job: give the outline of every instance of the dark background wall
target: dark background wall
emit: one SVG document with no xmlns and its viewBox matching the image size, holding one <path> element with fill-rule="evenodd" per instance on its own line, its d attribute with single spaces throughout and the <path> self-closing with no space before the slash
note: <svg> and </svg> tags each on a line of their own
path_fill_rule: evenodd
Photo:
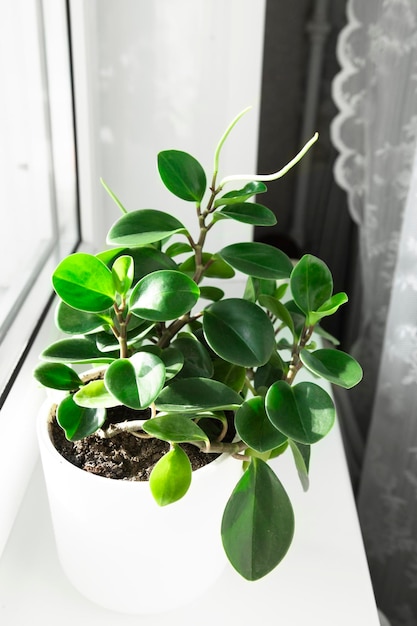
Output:
<svg viewBox="0 0 417 626">
<path fill-rule="evenodd" d="M 268 185 L 268 205 L 277 215 L 277 226 L 255 229 L 255 239 L 278 246 L 292 256 L 299 256 L 307 252 L 320 257 L 329 265 L 334 277 L 336 291 L 345 291 L 354 295 L 349 307 L 343 307 L 334 318 L 329 318 L 323 326 L 340 338 L 342 343 L 349 344 L 353 329 L 352 314 L 358 292 L 354 277 L 354 266 L 357 258 L 355 228 L 348 213 L 345 193 L 334 183 L 333 166 L 337 154 L 330 140 L 330 124 L 337 112 L 331 96 L 332 79 L 339 70 L 336 54 L 337 38 L 346 21 L 346 0 L 267 0 L 258 172 L 269 173 L 281 167 L 296 154 L 305 141 L 317 130 L 320 136 L 309 157 L 281 179 Z M 312 75 L 311 69 L 317 73 L 317 82 Z M 311 67 L 314 55 L 317 63 Z"/>
</svg>

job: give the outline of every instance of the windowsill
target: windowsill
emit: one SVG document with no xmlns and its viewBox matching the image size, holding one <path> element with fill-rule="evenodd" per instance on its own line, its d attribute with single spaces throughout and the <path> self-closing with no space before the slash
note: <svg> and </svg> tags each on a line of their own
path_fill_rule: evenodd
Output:
<svg viewBox="0 0 417 626">
<path fill-rule="evenodd" d="M 309 492 L 303 493 L 289 454 L 277 459 L 281 469 L 279 474 L 291 497 L 296 515 L 296 536 L 288 555 L 273 573 L 257 583 L 247 583 L 229 567 L 208 594 L 188 607 L 174 612 L 169 616 L 171 624 L 212 626 L 213 614 L 222 616 L 221 621 L 232 625 L 270 620 L 274 614 L 280 623 L 293 626 L 307 624 L 314 626 L 378 626 L 379 622 L 371 585 L 339 430 L 337 425 L 327 438 L 314 446 L 311 463 L 311 484 Z M 99 626 L 129 625 L 158 626 L 167 623 L 167 614 L 137 617 L 118 614 L 97 607 L 78 594 L 66 579 L 60 568 L 54 542 L 41 469 L 37 464 L 0 564 L 0 623 L 15 626 L 28 623 L 45 626 L 53 625 L 72 626 L 77 623 Z M 219 608 L 213 611 L 214 601 Z"/>
</svg>

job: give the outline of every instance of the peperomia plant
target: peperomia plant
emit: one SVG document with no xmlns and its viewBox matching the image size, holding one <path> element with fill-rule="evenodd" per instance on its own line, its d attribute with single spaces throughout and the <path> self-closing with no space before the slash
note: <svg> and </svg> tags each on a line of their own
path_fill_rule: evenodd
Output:
<svg viewBox="0 0 417 626">
<path fill-rule="evenodd" d="M 276 247 L 254 241 L 233 243 L 214 253 L 206 249 L 206 234 L 228 219 L 264 227 L 276 223 L 272 210 L 249 199 L 266 191 L 265 181 L 277 179 L 288 171 L 314 143 L 316 135 L 286 167 L 271 176 L 230 176 L 218 182 L 219 157 L 225 140 L 246 109 L 228 127 L 215 150 L 214 169 L 208 190 L 205 172 L 197 160 L 185 152 L 170 150 L 157 155 L 160 178 L 171 193 L 196 207 L 197 235 L 191 234 L 177 218 L 159 210 L 144 209 L 128 212 L 112 191 L 103 183 L 123 214 L 108 232 L 109 248 L 98 254 L 75 253 L 63 259 L 53 273 L 53 286 L 60 299 L 55 316 L 58 328 L 69 336 L 46 347 L 34 375 L 43 385 L 66 392 L 57 409 L 57 421 L 71 442 L 97 433 L 104 437 L 116 437 L 121 432 L 165 440 L 171 448 L 155 465 L 150 476 L 150 488 L 159 505 L 168 505 L 185 495 L 193 477 L 189 459 L 181 444 L 189 442 L 206 454 L 229 453 L 244 465 L 242 475 L 226 506 L 221 529 L 224 550 L 233 566 L 245 579 L 256 580 L 270 572 L 286 554 L 294 533 L 294 515 L 289 497 L 268 461 L 290 449 L 305 489 L 308 484 L 310 447 L 329 432 L 336 418 L 332 398 L 313 378 L 321 378 L 348 389 L 361 380 L 361 368 L 351 356 L 334 348 L 317 348 L 314 335 L 325 334 L 319 323 L 347 301 L 346 293 L 333 294 L 333 278 L 325 263 L 308 253 L 295 263 Z M 242 298 L 229 297 L 209 279 L 231 279 L 237 270 L 248 277 Z M 107 409 L 124 405 L 138 414 L 105 427 Z M 99 364 L 103 376 L 85 383 L 73 365 Z M 311 381 L 295 383 L 296 375 L 303 366 L 313 374 Z M 244 180 L 244 186 L 234 190 L 232 183 Z"/>
</svg>

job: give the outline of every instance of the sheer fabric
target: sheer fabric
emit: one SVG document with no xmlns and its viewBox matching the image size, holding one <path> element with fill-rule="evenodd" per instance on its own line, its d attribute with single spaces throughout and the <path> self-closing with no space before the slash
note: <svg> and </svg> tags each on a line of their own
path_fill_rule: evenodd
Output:
<svg viewBox="0 0 417 626">
<path fill-rule="evenodd" d="M 340 36 L 338 54 L 342 69 L 334 83 L 334 97 L 340 111 L 332 126 L 332 138 L 340 153 L 335 168 L 336 181 L 347 191 L 350 211 L 359 228 L 360 246 L 360 279 L 362 287 L 362 306 L 354 352 L 364 367 L 365 380 L 352 395 L 353 411 L 363 441 L 367 438 L 359 491 L 358 503 L 363 531 L 378 603 L 389 617 L 393 626 L 414 626 L 417 622 L 417 156 L 416 147 L 417 125 L 417 3 L 413 0 L 347 0 L 348 24 Z"/>
</svg>

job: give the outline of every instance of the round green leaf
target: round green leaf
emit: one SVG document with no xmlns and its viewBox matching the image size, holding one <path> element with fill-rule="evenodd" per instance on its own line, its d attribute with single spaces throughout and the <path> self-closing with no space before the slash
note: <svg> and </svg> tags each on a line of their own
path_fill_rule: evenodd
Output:
<svg viewBox="0 0 417 626">
<path fill-rule="evenodd" d="M 191 419 L 181 414 L 167 414 L 147 420 L 143 426 L 143 430 L 154 437 L 170 442 L 183 443 L 181 442 L 204 441 L 208 441 L 207 434 Z"/>
<path fill-rule="evenodd" d="M 54 288 L 60 298 L 70 306 L 80 310 L 96 313 L 105 311 L 113 305 L 115 298 L 115 291 L 111 272 L 101 260 L 92 255 L 84 253 L 76 253 L 64 258 L 53 273 L 52 280 Z"/>
<path fill-rule="evenodd" d="M 158 242 L 176 233 L 186 233 L 187 231 L 181 222 L 171 215 L 161 211 L 149 209 L 144 209 L 130 212 L 122 216 L 111 228 L 107 236 L 107 243 L 114 245 L 127 246 L 138 246 Z"/>
<path fill-rule="evenodd" d="M 300 443 L 307 444 L 312 444 L 318 441 L 328 434 L 335 420 L 335 409 L 332 399 L 326 391 L 316 384 L 309 382 L 302 382 L 292 387 L 284 381 L 277 381 L 269 388 L 265 400 L 266 412 L 273 425 L 279 430 L 290 438 Z"/>
<path fill-rule="evenodd" d="M 219 300 L 223 298 L 224 296 L 224 291 L 219 288 L 212 286 L 201 286 L 200 289 L 200 297 L 214 302 Z"/>
<path fill-rule="evenodd" d="M 362 369 L 358 362 L 348 354 L 339 350 L 331 349 L 320 349 L 311 353 L 306 350 L 302 350 L 300 355 L 302 363 L 313 373 L 335 384 L 348 389 L 352 388 L 361 381 L 363 374 Z"/>
<path fill-rule="evenodd" d="M 106 417 L 106 412 L 104 408 L 95 409 L 85 408 L 76 404 L 72 395 L 70 395 L 63 400 L 58 407 L 57 412 L 57 422 L 65 432 L 66 438 L 71 441 L 75 441 L 80 440 L 96 432 L 104 424 Z"/>
<path fill-rule="evenodd" d="M 297 263 L 292 272 L 290 282 L 291 289 L 294 300 L 298 307 L 307 315 L 311 312 L 317 311 L 331 297 L 333 289 L 333 280 L 330 270 L 324 262 L 314 256 L 307 254 Z"/>
<path fill-rule="evenodd" d="M 81 388 L 78 392 L 74 394 L 74 400 L 77 405 L 87 408 L 108 408 L 117 406 L 122 403 L 114 397 L 108 390 L 105 385 L 103 380 L 93 380 Z"/>
<path fill-rule="evenodd" d="M 128 255 L 122 255 L 116 259 L 112 267 L 112 273 L 114 285 L 117 292 L 122 295 L 125 296 L 132 285 L 134 277 L 134 265 L 133 258 Z"/>
<path fill-rule="evenodd" d="M 204 272 L 204 276 L 212 278 L 219 278 L 223 279 L 232 278 L 235 274 L 233 268 L 222 259 L 208 252 L 204 252 L 202 256 L 202 261 L 204 265 L 210 262 L 210 264 Z M 180 270 L 190 276 L 194 275 L 196 267 L 195 262 L 195 255 L 193 254 L 180 265 Z"/>
<path fill-rule="evenodd" d="M 182 498 L 188 490 L 192 479 L 192 471 L 191 464 L 188 457 L 181 447 L 174 444 L 171 450 L 160 459 L 154 467 L 151 473 L 149 481 L 151 491 L 154 498 L 158 505 L 163 506 L 170 504 Z"/>
<path fill-rule="evenodd" d="M 161 411 L 171 412 L 178 411 L 194 412 L 208 409 L 213 410 L 218 410 L 235 409 L 242 404 L 243 400 L 240 395 L 225 385 L 218 381 L 204 378 L 189 378 L 187 379 L 176 379 L 164 388 L 155 402 L 156 408 Z"/>
<path fill-rule="evenodd" d="M 235 416 L 235 423 L 237 432 L 241 439 L 251 448 L 259 452 L 266 452 L 282 445 L 288 438 L 273 426 L 266 413 L 264 403 L 264 398 L 257 396 L 246 400 L 238 409 Z"/>
<path fill-rule="evenodd" d="M 165 366 L 165 382 L 176 376 L 181 370 L 184 364 L 184 357 L 182 353 L 171 345 L 163 350 L 155 345 L 151 344 L 140 347 L 140 351 L 149 352 L 159 357 Z"/>
<path fill-rule="evenodd" d="M 166 321 L 175 319 L 190 311 L 199 298 L 199 288 L 193 280 L 181 272 L 170 270 L 160 270 L 142 278 L 137 284 L 130 295 L 130 310 L 136 315 L 144 319 L 155 321 Z"/>
<path fill-rule="evenodd" d="M 291 261 L 287 255 L 277 248 L 270 245 L 258 242 L 244 242 L 230 245 L 222 249 L 219 253 L 226 262 L 236 269 L 244 273 L 258 278 L 277 279 L 284 279 L 289 277 L 293 268 Z"/>
<path fill-rule="evenodd" d="M 86 338 L 74 338 L 64 339 L 55 342 L 49 346 L 42 352 L 41 357 L 46 360 L 64 362 L 75 364 L 88 363 L 108 363 L 114 360 L 117 354 L 104 354 L 99 350 L 94 342 Z"/>
<path fill-rule="evenodd" d="M 65 302 L 61 301 L 56 308 L 55 319 L 56 325 L 60 331 L 70 334 L 85 334 L 101 328 L 105 322 L 101 316 L 97 314 L 78 310 L 68 306 Z"/>
<path fill-rule="evenodd" d="M 232 219 L 240 222 L 258 226 L 271 226 L 275 225 L 277 221 L 274 213 L 268 208 L 260 204 L 254 203 L 242 202 L 240 203 L 235 203 L 227 206 L 214 214 L 214 218 L 218 219 L 222 217 Z"/>
<path fill-rule="evenodd" d="M 165 382 L 165 367 L 161 359 L 157 356 L 149 352 L 139 352 L 129 359 L 120 359 L 116 360 L 107 368 L 104 379 L 106 386 L 111 393 L 120 403 L 137 410 L 148 408 L 159 394 Z"/>
<path fill-rule="evenodd" d="M 213 378 L 221 382 L 237 392 L 240 392 L 244 386 L 246 378 L 246 368 L 226 361 L 220 358 L 215 358 L 213 362 L 214 369 Z"/>
<path fill-rule="evenodd" d="M 223 545 L 228 558 L 235 569 L 247 580 L 258 580 L 270 572 L 283 559 L 291 544 L 294 532 L 294 515 L 291 503 L 283 486 L 271 468 L 262 459 L 254 458 L 235 488 L 225 508 L 221 529 Z"/>
<path fill-rule="evenodd" d="M 70 367 L 62 363 L 48 362 L 39 364 L 34 371 L 34 376 L 36 380 L 46 387 L 61 390 L 66 390 L 71 391 L 79 388 L 83 383 L 75 371 Z"/>
<path fill-rule="evenodd" d="M 176 150 L 161 151 L 158 155 L 158 167 L 159 173 L 164 184 L 168 189 L 172 193 L 183 200 L 199 202 L 202 200 L 206 187 L 206 176 L 202 167 L 198 161 L 188 153 Z"/>
<path fill-rule="evenodd" d="M 182 353 L 184 357 L 184 364 L 178 376 L 182 378 L 199 377 L 211 378 L 213 374 L 213 364 L 209 354 L 203 345 L 192 335 L 180 335 L 171 345 Z"/>
<path fill-rule="evenodd" d="M 203 326 L 204 334 L 207 342 L 217 355 L 229 362 L 246 367 L 259 366 L 268 361 L 275 346 L 275 337 L 273 325 L 263 310 L 255 304 L 238 298 L 233 298 L 219 301 L 211 305 L 204 311 Z"/>
</svg>

